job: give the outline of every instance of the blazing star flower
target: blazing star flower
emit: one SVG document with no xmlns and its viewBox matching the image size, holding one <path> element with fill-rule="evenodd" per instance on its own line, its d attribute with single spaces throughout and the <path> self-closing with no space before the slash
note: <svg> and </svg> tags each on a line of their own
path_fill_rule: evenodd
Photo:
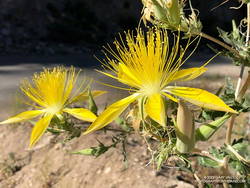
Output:
<svg viewBox="0 0 250 188">
<path fill-rule="evenodd" d="M 0 122 L 0 124 L 4 124 L 15 123 L 25 121 L 40 116 L 40 120 L 36 123 L 32 131 L 30 139 L 30 146 L 33 146 L 39 139 L 43 134 L 51 122 L 52 118 L 56 116 L 60 118 L 64 112 L 69 114 L 81 120 L 92 122 L 96 119 L 96 115 L 90 111 L 86 109 L 82 108 L 67 108 L 68 105 L 87 97 L 87 93 L 81 90 L 82 87 L 74 92 L 74 87 L 75 87 L 79 72 L 76 73 L 75 69 L 72 67 L 68 70 L 63 67 L 56 67 L 52 69 L 44 69 L 44 71 L 38 74 L 34 74 L 32 82 L 26 80 L 22 83 L 21 90 L 35 105 L 29 104 L 37 109 L 36 110 L 26 111 L 19 114 L 4 121 Z M 99 90 L 94 94 L 98 95 L 102 94 Z"/>
<path fill-rule="evenodd" d="M 203 66 L 196 68 L 180 69 L 181 65 L 186 61 L 182 59 L 188 46 L 184 49 L 179 50 L 179 36 L 171 50 L 169 44 L 168 37 L 165 30 L 156 29 L 152 29 L 145 33 L 139 30 L 136 36 L 130 33 L 126 33 L 126 43 L 115 41 L 116 51 L 112 50 L 110 46 L 106 49 L 115 59 L 111 59 L 106 55 L 107 60 L 102 63 L 106 68 L 111 70 L 115 75 L 104 72 L 102 73 L 121 82 L 131 87 L 130 91 L 131 95 L 112 104 L 103 111 L 91 125 L 84 134 L 86 134 L 104 127 L 118 117 L 128 106 L 136 100 L 145 102 L 141 103 L 146 114 L 155 121 L 164 127 L 166 120 L 164 102 L 165 97 L 175 102 L 178 102 L 178 97 L 193 104 L 197 105 L 203 108 L 234 113 L 238 113 L 228 106 L 218 97 L 213 94 L 201 89 L 188 87 L 171 86 L 168 84 L 179 81 L 189 81 L 199 76 L 208 69 Z"/>
</svg>

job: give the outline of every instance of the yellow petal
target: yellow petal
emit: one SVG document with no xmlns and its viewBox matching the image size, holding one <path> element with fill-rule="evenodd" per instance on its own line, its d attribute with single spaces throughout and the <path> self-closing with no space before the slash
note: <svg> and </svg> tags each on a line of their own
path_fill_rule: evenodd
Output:
<svg viewBox="0 0 250 188">
<path fill-rule="evenodd" d="M 171 79 L 170 77 L 171 82 L 178 81 L 187 81 L 192 80 L 196 78 L 202 74 L 208 69 L 204 67 L 200 67 L 198 68 L 192 68 L 184 69 L 180 70 L 175 73 L 174 72 Z"/>
<path fill-rule="evenodd" d="M 147 98 L 147 101 L 145 107 L 146 112 L 152 119 L 160 124 L 160 125 L 165 126 L 165 107 L 164 102 L 160 94 L 154 94 Z"/>
<path fill-rule="evenodd" d="M 95 121 L 96 117 L 96 115 L 89 110 L 88 109 L 80 108 L 66 108 L 62 110 L 64 111 L 63 112 L 69 113 L 70 114 L 76 118 L 81 120 L 86 121 L 92 122 Z"/>
<path fill-rule="evenodd" d="M 116 102 L 111 105 L 100 114 L 97 118 L 84 133 L 85 134 L 95 131 L 104 127 L 108 124 L 112 122 L 114 120 L 127 108 L 129 104 L 133 102 L 140 96 L 138 93 L 135 93 L 127 97 Z"/>
<path fill-rule="evenodd" d="M 179 102 L 177 101 L 179 100 L 174 97 L 166 93 L 162 92 L 163 96 L 164 95 L 171 100 L 175 102 Z M 164 91 L 164 90 L 163 89 L 163 91 Z"/>
<path fill-rule="evenodd" d="M 134 74 L 133 74 L 130 69 L 127 68 L 126 65 L 120 63 L 119 66 L 119 70 L 118 75 L 119 81 L 120 81 L 131 86 L 136 87 L 140 87 L 141 83 L 137 76 L 139 76 Z"/>
<path fill-rule="evenodd" d="M 89 96 L 88 97 L 88 92 L 85 92 L 81 93 L 73 98 L 69 103 L 71 104 L 72 103 L 80 101 L 85 101 L 87 100 Z M 95 90 L 93 91 L 91 91 L 93 97 L 97 97 L 102 95 L 106 93 L 107 93 L 107 91 Z"/>
<path fill-rule="evenodd" d="M 233 113 L 237 113 L 237 112 L 224 103 L 220 98 L 213 94 L 204 90 L 196 88 L 182 87 L 172 87 L 170 86 L 166 88 L 167 91 L 172 94 L 178 96 L 187 101 L 203 108 L 207 108 L 213 110 L 229 112 Z"/>
<path fill-rule="evenodd" d="M 52 119 L 54 115 L 52 114 L 48 114 L 50 115 L 46 115 L 37 122 L 32 130 L 31 136 L 30 139 L 30 147 L 32 147 L 40 138 L 44 133 L 49 125 L 51 120 Z"/>
<path fill-rule="evenodd" d="M 39 115 L 45 112 L 39 110 L 35 110 L 33 111 L 26 111 L 19 114 L 15 116 L 11 117 L 8 119 L 4 121 L 0 122 L 0 124 L 2 124 L 15 123 L 24 121 L 34 118 Z"/>
</svg>

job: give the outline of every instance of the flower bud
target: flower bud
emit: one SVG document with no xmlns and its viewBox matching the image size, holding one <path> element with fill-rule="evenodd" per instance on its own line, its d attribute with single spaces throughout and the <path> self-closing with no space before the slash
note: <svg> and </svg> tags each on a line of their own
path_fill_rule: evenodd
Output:
<svg viewBox="0 0 250 188">
<path fill-rule="evenodd" d="M 144 10 L 144 18 L 149 21 L 152 22 L 151 17 L 152 16 L 156 22 L 166 24 L 168 25 L 168 27 L 177 29 L 179 26 L 181 22 L 181 18 L 180 14 L 182 10 L 183 7 L 181 6 L 184 6 L 179 3 L 179 0 L 142 0 L 143 3 L 145 7 Z"/>
<path fill-rule="evenodd" d="M 88 92 L 88 96 L 89 100 L 88 99 L 89 105 L 89 110 L 95 114 L 96 116 L 97 114 L 98 108 L 94 100 L 91 90 L 89 88 Z"/>
<path fill-rule="evenodd" d="M 195 131 L 195 140 L 198 141 L 208 141 L 217 130 L 232 116 L 229 114 L 225 114 L 225 115 L 221 117 L 214 121 L 207 124 L 202 125 L 198 128 Z"/>
<path fill-rule="evenodd" d="M 178 108 L 177 117 L 176 134 L 177 136 L 176 149 L 181 153 L 185 153 L 189 152 L 194 148 L 195 142 L 194 125 L 193 116 L 192 112 L 188 109 L 187 105 L 181 100 L 179 100 L 179 104 Z"/>
</svg>

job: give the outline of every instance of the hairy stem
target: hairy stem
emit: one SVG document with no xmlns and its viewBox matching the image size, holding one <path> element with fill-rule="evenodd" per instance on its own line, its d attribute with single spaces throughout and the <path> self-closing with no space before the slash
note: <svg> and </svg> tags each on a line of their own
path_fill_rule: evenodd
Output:
<svg viewBox="0 0 250 188">
<path fill-rule="evenodd" d="M 200 36 L 209 40 L 223 47 L 233 53 L 237 56 L 240 56 L 239 52 L 225 43 L 205 33 L 201 32 L 200 34 L 199 32 L 199 36 Z"/>
<path fill-rule="evenodd" d="M 235 99 L 237 100 L 240 90 L 243 76 L 245 67 L 244 64 L 241 64 L 241 68 L 239 77 L 237 83 L 235 94 Z"/>
<path fill-rule="evenodd" d="M 220 164 L 221 167 L 224 163 L 224 160 L 217 159 L 217 158 L 212 155 L 207 151 L 203 151 L 197 148 L 193 149 L 192 155 L 193 154 L 209 158 L 212 160 L 213 160 Z"/>
<path fill-rule="evenodd" d="M 223 158 L 224 162 L 222 169 L 223 173 L 224 176 L 228 176 L 230 174 L 228 170 L 228 164 L 229 158 L 227 155 L 225 158 L 224 156 L 224 160 Z M 225 188 L 229 188 L 229 184 L 227 182 L 223 182 L 223 187 Z"/>
<path fill-rule="evenodd" d="M 250 166 L 250 160 L 245 159 L 245 158 L 238 153 L 231 145 L 227 145 L 227 149 L 233 153 L 238 160 L 239 160 L 248 166 Z"/>
<path fill-rule="evenodd" d="M 229 145 L 231 144 L 232 129 L 234 124 L 235 118 L 236 120 L 236 115 L 232 115 L 232 117 L 230 119 L 229 124 L 227 128 L 226 136 L 226 140 L 225 143 Z"/>
<path fill-rule="evenodd" d="M 237 100 L 240 101 L 242 99 L 250 85 L 250 69 L 248 72 L 247 78 L 241 88 L 240 92 L 239 92 Z"/>
</svg>

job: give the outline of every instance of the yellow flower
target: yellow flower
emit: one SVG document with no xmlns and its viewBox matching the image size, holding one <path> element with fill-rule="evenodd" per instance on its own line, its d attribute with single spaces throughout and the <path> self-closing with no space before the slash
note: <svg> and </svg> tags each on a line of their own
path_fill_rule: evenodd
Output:
<svg viewBox="0 0 250 188">
<path fill-rule="evenodd" d="M 148 116 L 163 126 L 165 126 L 165 114 L 164 99 L 165 97 L 178 103 L 177 97 L 204 108 L 234 113 L 238 113 L 228 106 L 218 97 L 213 94 L 201 89 L 187 87 L 169 86 L 169 84 L 174 82 L 191 80 L 199 76 L 207 70 L 204 66 L 196 68 L 180 69 L 184 62 L 183 58 L 189 44 L 187 45 L 185 49 L 180 48 L 178 37 L 174 45 L 170 48 L 166 30 L 152 29 L 145 33 L 139 30 L 136 36 L 130 33 L 126 33 L 126 42 L 118 42 L 117 39 L 114 43 L 116 47 L 115 51 L 110 47 L 105 49 L 115 58 L 112 59 L 106 55 L 108 60 L 103 62 L 103 65 L 112 71 L 115 75 L 104 72 L 101 72 L 108 76 L 118 80 L 118 81 L 131 87 L 131 95 L 110 105 L 91 125 L 84 134 L 86 134 L 102 128 L 111 122 L 125 110 L 128 106 L 128 105 L 136 100 L 140 101 L 144 101 L 142 104 L 144 110 Z"/>
<path fill-rule="evenodd" d="M 40 120 L 36 123 L 32 131 L 30 139 L 30 146 L 33 146 L 39 139 L 43 134 L 49 125 L 53 117 L 56 116 L 61 117 L 62 113 L 67 113 L 81 120 L 92 122 L 96 119 L 96 115 L 90 111 L 86 109 L 82 108 L 67 108 L 68 105 L 81 99 L 86 97 L 87 93 L 81 90 L 81 88 L 75 91 L 74 91 L 79 72 L 76 73 L 75 69 L 72 67 L 68 70 L 63 67 L 56 67 L 52 69 L 44 69 L 44 71 L 38 74 L 34 74 L 32 82 L 26 80 L 22 83 L 21 90 L 35 105 L 31 104 L 37 110 L 26 111 L 19 114 L 4 121 L 0 122 L 0 124 L 16 123 L 28 120 L 40 116 Z M 98 95 L 103 94 L 99 91 L 97 91 L 93 94 Z"/>
</svg>

